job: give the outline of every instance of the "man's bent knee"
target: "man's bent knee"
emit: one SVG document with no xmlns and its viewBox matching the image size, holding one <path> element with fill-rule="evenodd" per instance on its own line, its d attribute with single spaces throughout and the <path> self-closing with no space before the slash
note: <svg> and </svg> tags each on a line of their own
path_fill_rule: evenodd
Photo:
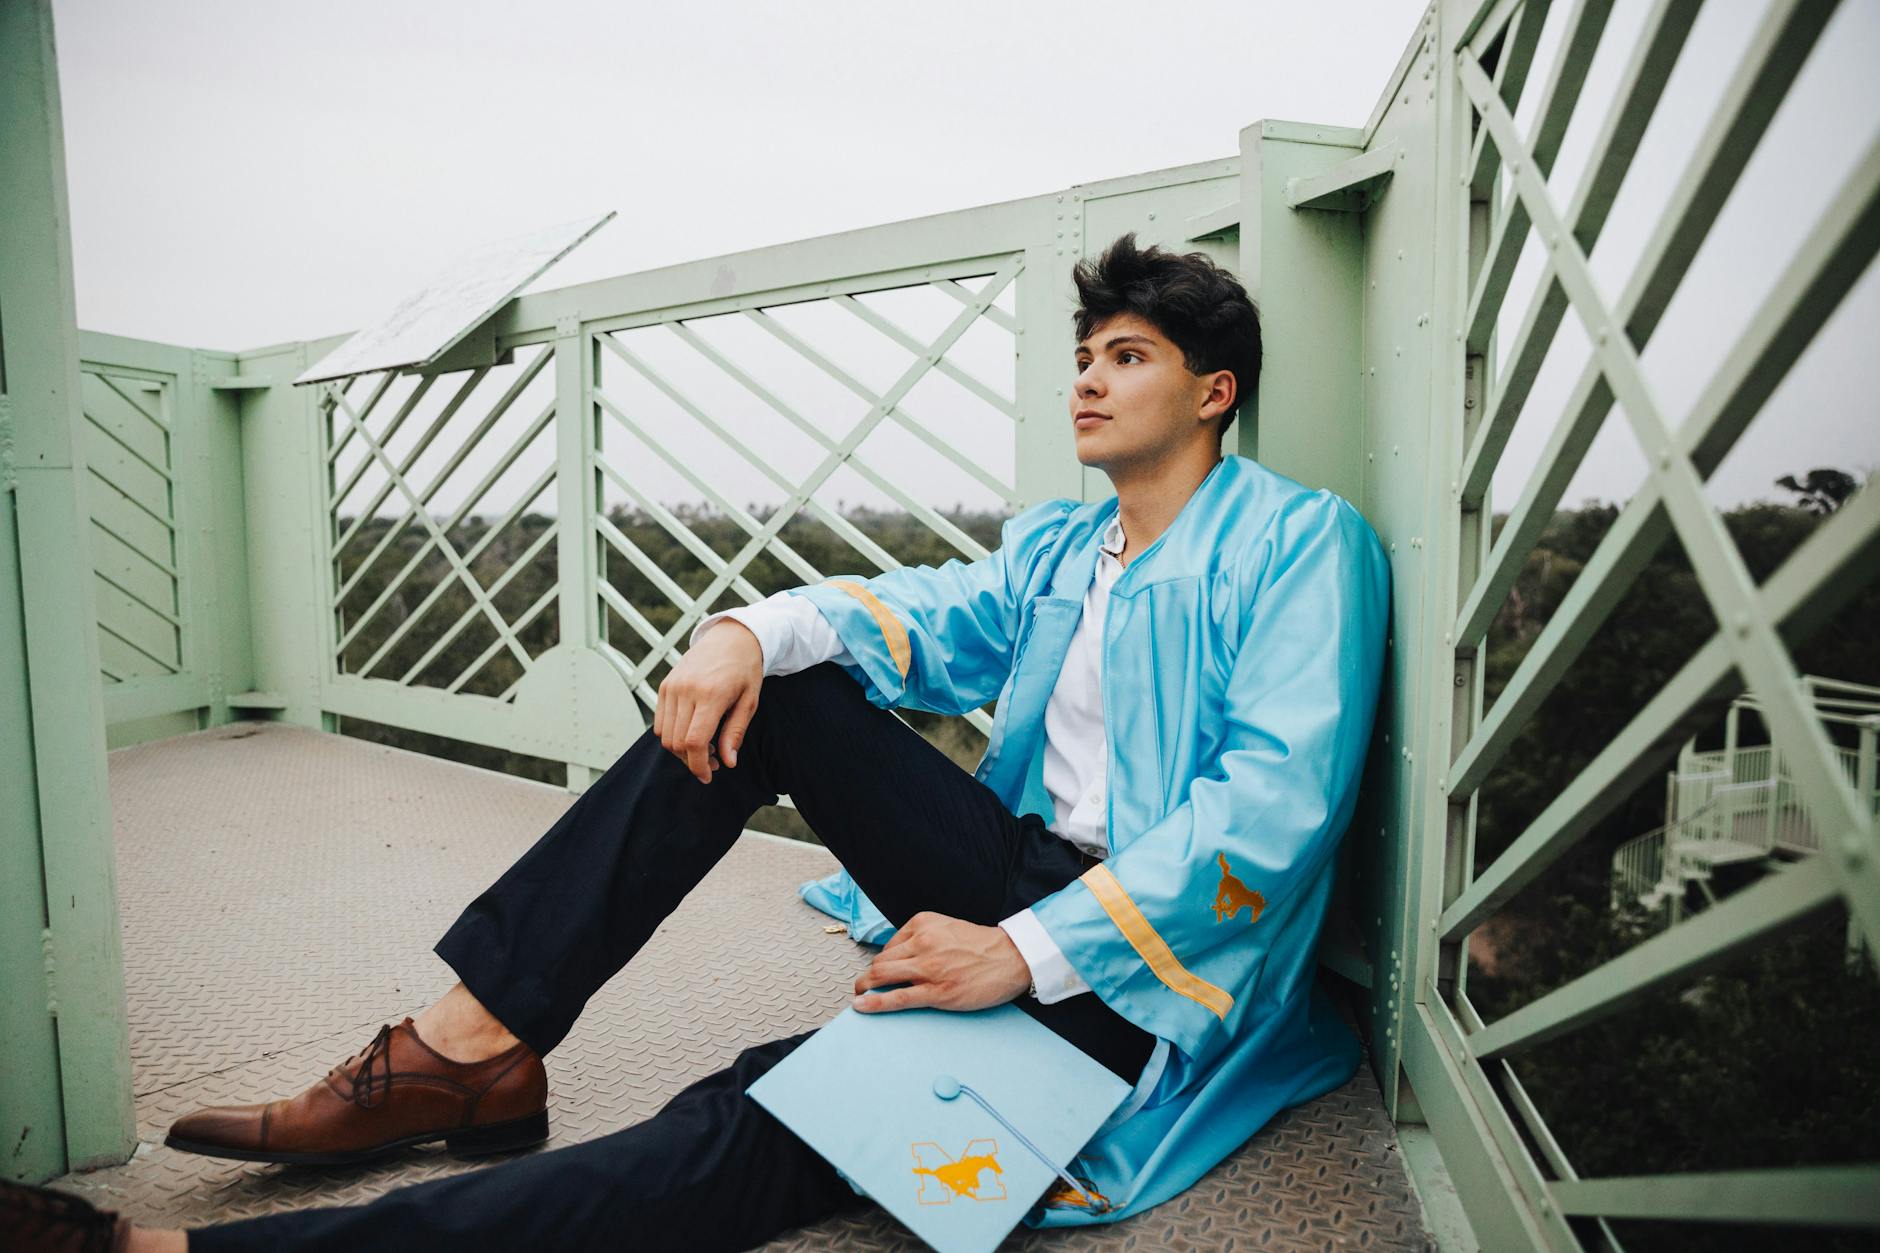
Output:
<svg viewBox="0 0 1880 1253">
<path fill-rule="evenodd" d="M 792 674 L 767 676 L 763 681 L 759 696 L 759 713 L 767 706 L 782 705 L 791 709 L 806 708 L 827 714 L 841 708 L 869 704 L 861 687 L 837 662 L 823 662 Z"/>
</svg>

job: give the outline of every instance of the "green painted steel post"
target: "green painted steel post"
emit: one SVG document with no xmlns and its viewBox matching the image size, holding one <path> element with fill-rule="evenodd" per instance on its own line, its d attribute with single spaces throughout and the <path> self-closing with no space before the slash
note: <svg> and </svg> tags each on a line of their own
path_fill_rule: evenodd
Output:
<svg viewBox="0 0 1880 1253">
<path fill-rule="evenodd" d="M 1859 740 L 1857 762 L 1857 790 L 1870 811 L 1876 809 L 1876 738 L 1880 728 L 1880 718 L 1869 718 L 1859 729 Z"/>
<path fill-rule="evenodd" d="M 1 532 L 6 591 L 0 594 L 0 647 L 9 654 L 3 703 L 10 715 L 0 771 L 18 788 L 0 849 L 7 873 L 3 886 L 5 1027 L 0 1039 L 0 1135 L 8 1146 L 6 1173 L 15 1178 L 45 1178 L 64 1170 L 123 1161 L 136 1144 L 113 841 L 80 430 L 78 349 L 53 22 L 49 0 L 19 0 L 0 6 L 0 47 L 7 49 L 8 68 L 0 81 L 0 213 L 0 314 L 5 315 L 0 367 L 11 446 Z M 43 949 L 29 941 L 40 925 Z"/>
<path fill-rule="evenodd" d="M 1361 389 L 1364 266 L 1362 213 L 1318 208 L 1294 209 L 1285 200 L 1288 181 L 1321 173 L 1363 152 L 1361 130 L 1264 120 L 1241 132 L 1241 272 L 1261 310 L 1263 361 L 1255 406 L 1236 423 L 1252 426 L 1260 462 L 1311 487 L 1326 487 L 1363 508 L 1363 413 Z"/>
<path fill-rule="evenodd" d="M 1288 196 L 1291 184 L 1334 171 L 1365 151 L 1362 130 L 1263 119 L 1240 132 L 1238 271 L 1261 312 L 1263 354 L 1260 381 L 1234 428 L 1242 445 L 1264 465 L 1313 487 L 1325 487 L 1365 509 L 1363 368 L 1365 215 L 1341 201 L 1336 207 L 1295 207 Z M 1368 1031 L 1387 1105 L 1395 1107 L 1396 1040 L 1400 1037 L 1400 915 L 1377 901 L 1379 880 L 1394 880 L 1391 813 L 1395 800 L 1393 772 L 1372 769 L 1367 779 L 1391 778 L 1388 785 L 1369 784 L 1341 853 L 1341 880 L 1336 915 L 1348 915 L 1361 937 L 1361 949 L 1343 919 L 1335 916 L 1321 959 L 1369 990 Z"/>
<path fill-rule="evenodd" d="M 274 385 L 244 394 L 241 404 L 241 454 L 254 687 L 282 699 L 278 720 L 315 729 L 336 730 L 336 722 L 324 712 L 323 681 L 334 667 L 331 605 L 330 524 L 325 503 L 331 480 L 321 439 L 318 386 L 294 387 L 287 382 L 342 341 L 343 337 L 310 343 L 286 345 L 242 354 L 239 371 L 271 378 Z"/>
<path fill-rule="evenodd" d="M 563 317 L 556 325 L 554 339 L 556 394 L 555 432 L 557 452 L 556 495 L 560 526 L 557 535 L 559 648 L 595 649 L 600 639 L 600 612 L 597 587 L 599 559 L 594 518 L 598 493 L 593 456 L 596 439 L 597 409 L 592 393 L 599 369 L 598 346 L 577 313 Z M 574 792 L 584 791 L 598 773 L 587 764 L 566 761 L 567 787 Z"/>
<path fill-rule="evenodd" d="M 1070 272 L 1082 252 L 1082 204 L 1075 192 L 1064 192 L 1035 210 L 1038 221 L 1029 232 L 1038 242 L 1028 245 L 1014 300 L 1018 326 L 1015 338 L 1015 390 L 1019 422 L 1015 432 L 1014 475 L 1018 509 L 1053 498 L 1096 499 L 1094 492 L 1107 492 L 1108 482 L 1089 482 L 1075 452 L 1075 433 L 1068 421 L 1076 295 Z"/>
<path fill-rule="evenodd" d="M 1870 717 L 1858 727 L 1858 744 L 1856 758 L 1856 791 L 1869 814 L 1880 812 L 1880 797 L 1877 793 L 1876 762 L 1876 747 L 1880 740 L 1880 717 Z M 1848 961 L 1852 964 L 1865 960 L 1873 965 L 1877 947 L 1869 944 L 1863 936 L 1857 920 L 1850 911 L 1847 924 L 1846 943 Z"/>
</svg>

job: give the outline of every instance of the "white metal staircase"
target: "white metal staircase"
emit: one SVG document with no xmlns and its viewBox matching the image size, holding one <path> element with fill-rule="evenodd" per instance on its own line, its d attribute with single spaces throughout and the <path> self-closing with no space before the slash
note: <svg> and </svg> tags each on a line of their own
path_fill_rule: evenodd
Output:
<svg viewBox="0 0 1880 1253">
<path fill-rule="evenodd" d="M 1760 862 L 1772 865 L 1821 851 L 1821 836 L 1799 799 L 1782 761 L 1769 745 L 1742 746 L 1738 741 L 1741 713 L 1757 710 L 1752 697 L 1735 701 L 1727 715 L 1725 748 L 1699 752 L 1693 740 L 1680 754 L 1677 768 L 1667 775 L 1666 824 L 1621 844 L 1612 857 L 1611 909 L 1654 913 L 1669 907 L 1676 922 L 1689 886 L 1697 885 L 1709 904 L 1715 901 L 1708 884 L 1719 865 Z M 1875 779 L 1875 732 L 1880 723 L 1880 689 L 1810 676 L 1804 679 L 1822 721 L 1856 727 L 1859 746 L 1837 750 L 1843 770 L 1870 807 L 1880 806 Z"/>
</svg>

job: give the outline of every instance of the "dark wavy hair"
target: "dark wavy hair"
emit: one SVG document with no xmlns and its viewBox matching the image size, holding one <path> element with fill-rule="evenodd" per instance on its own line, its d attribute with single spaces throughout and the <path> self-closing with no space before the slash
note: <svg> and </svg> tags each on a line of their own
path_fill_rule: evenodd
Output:
<svg viewBox="0 0 1880 1253">
<path fill-rule="evenodd" d="M 1121 313 L 1132 313 L 1151 323 L 1182 352 L 1187 370 L 1196 374 L 1228 370 L 1236 379 L 1236 404 L 1220 421 L 1218 432 L 1222 436 L 1257 389 L 1262 350 L 1258 309 L 1237 278 L 1201 251 L 1177 254 L 1154 245 L 1139 249 L 1133 231 L 1118 237 L 1099 257 L 1077 261 L 1072 276 L 1081 299 L 1074 319 L 1077 342 L 1083 342 L 1104 320 Z"/>
</svg>

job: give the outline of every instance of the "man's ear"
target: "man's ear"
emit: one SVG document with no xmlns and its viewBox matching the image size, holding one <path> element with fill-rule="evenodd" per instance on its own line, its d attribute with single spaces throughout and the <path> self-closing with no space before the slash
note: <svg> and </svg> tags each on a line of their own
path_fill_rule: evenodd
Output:
<svg viewBox="0 0 1880 1253">
<path fill-rule="evenodd" d="M 1195 418 L 1224 418 L 1233 412 L 1233 406 L 1239 397 L 1239 382 L 1233 378 L 1233 371 L 1215 371 L 1207 377 L 1207 389 L 1201 398 L 1201 407 Z"/>
</svg>

